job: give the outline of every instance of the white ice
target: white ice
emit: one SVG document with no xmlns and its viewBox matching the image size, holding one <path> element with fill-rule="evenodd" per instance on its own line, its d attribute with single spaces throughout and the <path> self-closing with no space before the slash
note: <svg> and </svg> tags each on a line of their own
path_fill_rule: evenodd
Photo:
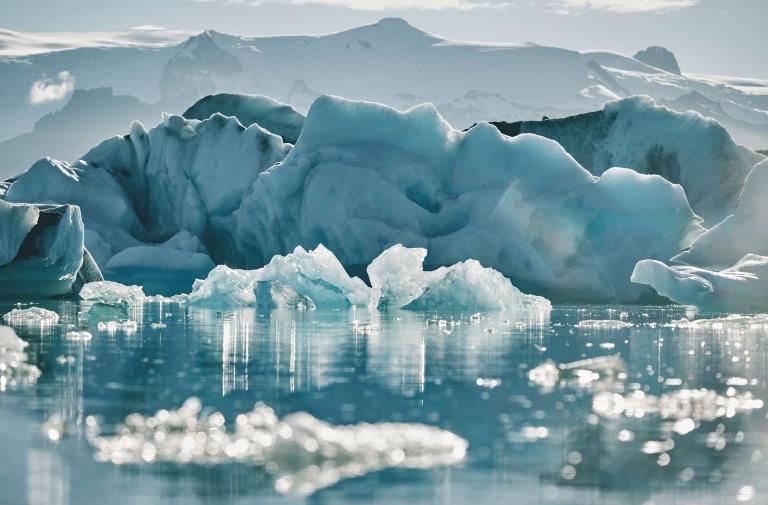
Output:
<svg viewBox="0 0 768 505">
<path fill-rule="evenodd" d="M 59 320 L 59 315 L 55 312 L 38 307 L 30 307 L 24 309 L 16 308 L 3 315 L 3 319 L 7 324 L 16 325 L 39 325 L 44 326 L 57 324 Z"/>
<path fill-rule="evenodd" d="M 142 286 L 132 285 L 124 285 L 116 282 L 108 281 L 102 281 L 88 283 L 83 286 L 79 294 L 80 298 L 84 301 L 109 305 L 135 304 L 143 302 L 146 298 Z"/>
<path fill-rule="evenodd" d="M 720 271 L 690 266 L 669 266 L 662 262 L 654 260 L 646 260 L 638 262 L 631 276 L 633 282 L 651 286 L 660 294 L 680 304 L 694 305 L 703 310 L 734 312 L 768 312 L 768 256 L 747 255 L 731 267 Z"/>
</svg>

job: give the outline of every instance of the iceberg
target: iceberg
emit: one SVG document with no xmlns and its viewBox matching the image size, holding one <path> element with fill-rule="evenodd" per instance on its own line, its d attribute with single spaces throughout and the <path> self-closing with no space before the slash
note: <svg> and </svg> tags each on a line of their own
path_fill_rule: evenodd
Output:
<svg viewBox="0 0 768 505">
<path fill-rule="evenodd" d="M 649 258 L 666 260 L 690 245 L 703 230 L 687 202 L 683 189 L 655 175 L 645 175 L 617 167 L 605 171 L 599 179 L 594 177 L 554 142 L 532 134 L 508 138 L 486 123 L 464 133 L 452 129 L 429 104 L 402 113 L 385 106 L 324 96 L 318 99 L 311 107 L 299 140 L 285 159 L 258 176 L 235 215 L 235 245 L 248 265 L 256 267 L 297 246 L 327 245 L 353 275 L 363 275 L 368 264 L 385 249 L 397 243 L 429 250 L 426 266 L 432 269 L 474 259 L 508 277 L 520 289 L 561 301 L 636 301 L 651 293 L 628 282 L 636 261 Z"/>
<path fill-rule="evenodd" d="M 225 416 L 219 412 L 204 414 L 200 400 L 189 397 L 178 410 L 163 410 L 150 417 L 136 413 L 129 415 L 112 436 L 101 435 L 90 438 L 97 461 L 110 462 L 116 465 L 140 465 L 164 462 L 179 465 L 215 465 L 237 463 L 264 466 L 273 475 L 276 491 L 284 493 L 310 494 L 319 489 L 330 486 L 341 480 L 388 468 L 414 468 L 423 469 L 458 464 L 464 459 L 468 445 L 466 440 L 451 432 L 422 424 L 386 423 L 346 425 L 336 426 L 320 420 L 306 413 L 298 412 L 279 418 L 273 409 L 258 402 L 251 411 L 239 414 L 231 431 L 227 429 Z"/>
<path fill-rule="evenodd" d="M 143 302 L 146 297 L 142 287 L 137 285 L 127 286 L 111 281 L 90 282 L 83 286 L 79 293 L 80 298 L 85 301 L 95 303 L 107 305 L 120 305 L 135 304 Z"/>
<path fill-rule="evenodd" d="M 499 311 L 508 310 L 548 316 L 551 309 L 551 302 L 541 297 L 523 294 L 498 272 L 481 266 L 477 261 L 471 260 L 428 272 L 423 271 L 422 264 L 428 252 L 422 248 L 407 248 L 399 244 L 386 250 L 371 263 L 367 269 L 371 284 L 371 288 L 357 277 L 350 277 L 333 253 L 321 245 L 309 252 L 299 246 L 288 256 L 275 256 L 266 267 L 255 270 L 238 270 L 223 266 L 216 267 L 205 280 L 197 280 L 189 297 L 189 304 L 218 307 L 257 305 L 263 308 L 289 307 L 300 308 L 359 306 L 377 308 L 401 308 L 413 310 Z"/>
<path fill-rule="evenodd" d="M 82 283 L 101 279 L 101 273 L 84 246 L 84 231 L 79 208 L 72 206 L 13 204 L 0 200 L 0 297 L 28 298 L 56 296 L 70 294 Z"/>
<path fill-rule="evenodd" d="M 673 258 L 674 261 L 718 270 L 728 268 L 748 254 L 768 256 L 768 198 L 768 159 L 755 166 L 746 178 L 736 206 L 732 213 L 721 222 L 708 230 L 694 241 L 690 248 Z"/>
<path fill-rule="evenodd" d="M 57 324 L 59 320 L 59 315 L 55 312 L 38 307 L 30 307 L 25 309 L 14 309 L 3 315 L 3 319 L 6 323 L 20 326 L 27 325 L 31 326 L 36 325 L 44 326 Z"/>
<path fill-rule="evenodd" d="M 467 312 L 484 311 L 517 311 L 530 313 L 539 312 L 548 316 L 551 309 L 551 303 L 544 298 L 521 293 L 509 280 L 493 269 L 485 268 L 475 260 L 469 260 L 429 272 L 424 272 L 422 266 L 428 250 L 421 248 L 407 248 L 398 243 L 375 258 L 367 270 L 372 289 L 371 307 L 402 308 L 416 310 L 450 310 Z"/>
<path fill-rule="evenodd" d="M 648 285 L 654 288 L 659 294 L 668 298 L 677 303 L 696 306 L 702 310 L 730 312 L 765 312 L 768 308 L 768 256 L 748 254 L 732 267 L 720 271 L 690 266 L 669 266 L 662 262 L 654 260 L 646 260 L 638 262 L 631 276 L 632 282 Z"/>
<path fill-rule="evenodd" d="M 622 168 L 609 168 L 596 179 L 555 142 L 535 135 L 504 136 L 485 122 L 464 133 L 451 128 L 430 104 L 402 112 L 382 105 L 325 96 L 314 102 L 295 147 L 257 125 L 243 127 L 237 119 L 216 113 L 202 121 L 167 115 L 159 126 L 147 131 L 136 122 L 127 136 L 106 140 L 73 165 L 45 158 L 11 183 L 4 197 L 9 201 L 51 201 L 80 205 L 85 225 L 85 244 L 111 279 L 144 284 L 168 264 L 197 269 L 201 277 L 214 263 L 241 270 L 266 268 L 264 280 L 276 280 L 323 305 L 320 283 L 289 273 L 291 266 L 272 259 L 325 245 L 351 275 L 365 278 L 367 265 L 395 243 L 428 250 L 424 265 L 431 271 L 473 259 L 507 277 L 521 290 L 559 301 L 634 302 L 653 295 L 650 289 L 628 282 L 634 265 L 642 259 L 666 260 L 684 250 L 704 231 L 688 203 L 683 189 L 657 175 L 641 174 Z M 350 299 L 335 295 L 336 303 L 369 304 L 361 298 L 363 281 L 344 287 Z M 140 272 L 133 278 L 120 277 L 120 270 Z M 295 286 L 306 281 L 314 286 L 310 292 Z M 192 237 L 199 241 L 198 248 L 186 248 Z M 278 269 L 289 278 L 276 277 Z"/>
<path fill-rule="evenodd" d="M 290 148 L 281 138 L 256 125 L 245 128 L 235 119 L 215 114 L 204 121 L 188 120 L 180 116 L 166 115 L 158 126 L 148 131 L 138 122 L 133 123 L 127 135 L 106 140 L 84 155 L 81 160 L 71 164 L 47 158 L 39 161 L 11 183 L 4 197 L 9 202 L 53 202 L 80 206 L 85 227 L 85 243 L 99 265 L 116 269 L 144 264 L 153 267 L 170 264 L 181 258 L 182 265 L 198 268 L 211 266 L 203 256 L 191 254 L 187 248 L 191 236 L 199 237 L 209 256 L 221 264 L 228 259 L 227 219 L 239 206 L 243 195 L 260 173 L 282 159 Z M 109 264 L 115 255 L 128 249 L 125 253 Z M 151 250 L 146 246 L 161 246 Z"/>
<path fill-rule="evenodd" d="M 227 116 L 235 117 L 245 127 L 256 124 L 269 131 L 280 136 L 286 143 L 295 144 L 300 134 L 305 118 L 291 106 L 265 96 L 243 94 L 221 93 L 213 95 L 209 95 L 199 100 L 184 112 L 182 116 L 189 119 L 204 120 L 217 113 Z"/>
<path fill-rule="evenodd" d="M 523 121 L 515 123 L 492 123 L 510 137 L 529 132 L 557 141 L 583 166 L 596 176 L 615 166 L 628 167 L 642 173 L 661 175 L 669 181 L 682 186 L 693 210 L 710 224 L 715 224 L 729 214 L 736 202 L 747 175 L 755 164 L 762 160 L 762 156 L 734 142 L 726 130 L 718 123 L 695 112 L 680 113 L 655 104 L 652 98 L 645 96 L 637 96 L 607 103 L 602 110 L 568 117 L 538 121 Z"/>
</svg>

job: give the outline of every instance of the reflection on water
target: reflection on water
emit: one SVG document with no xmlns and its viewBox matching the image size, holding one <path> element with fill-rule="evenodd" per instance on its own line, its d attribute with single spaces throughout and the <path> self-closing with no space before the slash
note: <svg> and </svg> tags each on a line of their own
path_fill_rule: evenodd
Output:
<svg viewBox="0 0 768 505">
<path fill-rule="evenodd" d="M 17 334 L 28 342 L 26 358 L 43 372 L 36 382 L 0 393 L 0 483 L 5 504 L 169 503 L 533 503 L 704 504 L 768 502 L 768 423 L 764 401 L 768 398 L 768 329 L 763 318 L 734 318 L 691 325 L 692 315 L 677 307 L 556 307 L 549 321 L 518 321 L 507 317 L 364 310 L 304 311 L 243 309 L 227 312 L 151 302 L 119 314 L 70 302 L 50 302 L 40 305 L 61 315 L 56 326 L 17 326 Z M 469 442 L 465 461 L 459 466 L 418 469 L 373 465 L 378 471 L 323 487 L 307 497 L 293 493 L 309 476 L 280 491 L 273 474 L 248 464 L 169 464 L 115 465 L 94 460 L 92 428 L 99 424 L 109 432 L 133 412 L 149 415 L 161 409 L 175 409 L 193 395 L 227 420 L 226 433 L 235 433 L 232 421 L 261 401 L 273 407 L 279 419 L 301 410 L 330 425 L 369 423 L 416 423 L 454 432 Z M 115 320 L 137 322 L 131 332 L 98 324 Z M 89 331 L 93 338 L 66 338 L 74 331 Z M 15 306 L 0 306 L 3 315 Z"/>
</svg>

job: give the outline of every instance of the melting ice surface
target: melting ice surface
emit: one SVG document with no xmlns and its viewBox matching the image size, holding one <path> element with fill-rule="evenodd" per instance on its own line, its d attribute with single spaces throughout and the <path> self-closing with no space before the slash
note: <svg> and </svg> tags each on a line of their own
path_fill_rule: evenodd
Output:
<svg viewBox="0 0 768 505">
<path fill-rule="evenodd" d="M 0 394 L 0 480 L 5 501 L 26 504 L 40 496 L 55 503 L 176 504 L 316 503 L 581 504 L 674 504 L 765 503 L 768 493 L 764 477 L 768 471 L 768 360 L 768 318 L 754 315 L 692 314 L 683 307 L 635 307 L 555 306 L 545 319 L 511 313 L 348 308 L 297 310 L 261 306 L 213 308 L 155 299 L 136 303 L 105 305 L 92 315 L 93 300 L 52 300 L 33 303 L 60 316 L 57 324 L 21 324 L 0 334 L 1 362 L 25 363 L 39 371 L 35 381 L 18 382 Z M 385 295 L 410 297 L 414 292 L 404 284 Z M 20 307 L 0 303 L 0 315 Z"/>
</svg>

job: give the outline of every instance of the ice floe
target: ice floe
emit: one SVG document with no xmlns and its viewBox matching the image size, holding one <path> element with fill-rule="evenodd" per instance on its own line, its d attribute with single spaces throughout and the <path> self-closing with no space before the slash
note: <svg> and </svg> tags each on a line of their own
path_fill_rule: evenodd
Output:
<svg viewBox="0 0 768 505">
<path fill-rule="evenodd" d="M 111 281 L 90 282 L 83 286 L 79 294 L 80 298 L 88 302 L 98 303 L 108 305 L 113 305 L 134 304 L 143 302 L 146 298 L 142 287 L 134 285 L 130 286 Z"/>
</svg>

